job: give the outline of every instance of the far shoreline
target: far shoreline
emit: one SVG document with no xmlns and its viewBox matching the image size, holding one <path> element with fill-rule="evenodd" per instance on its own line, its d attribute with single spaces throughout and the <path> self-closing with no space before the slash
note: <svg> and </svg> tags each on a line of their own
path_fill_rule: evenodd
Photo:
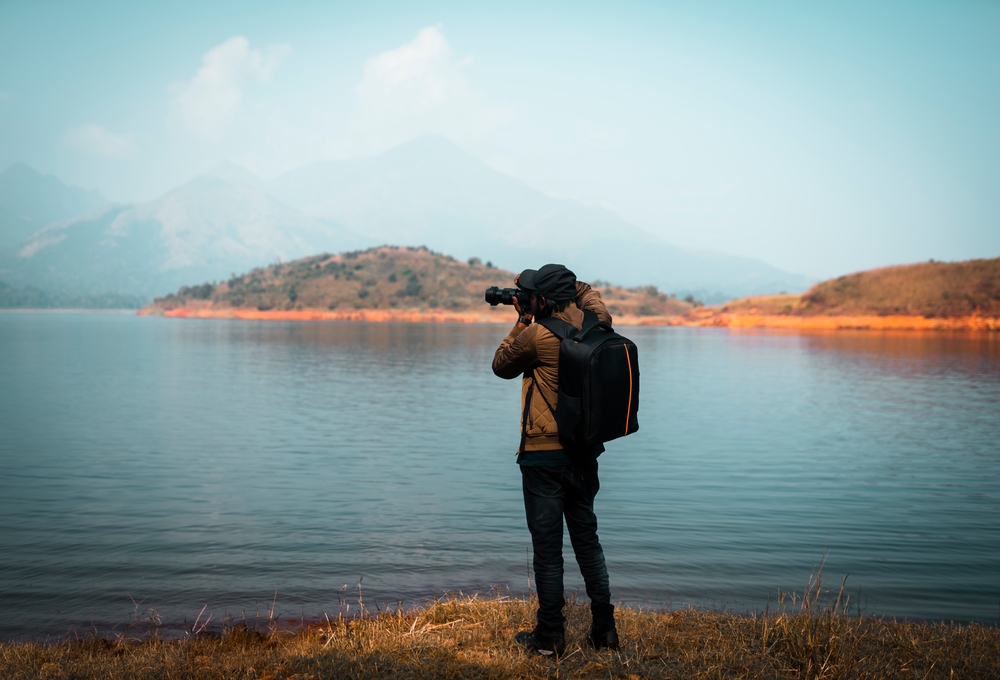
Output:
<svg viewBox="0 0 1000 680">
<path fill-rule="evenodd" d="M 614 325 L 621 327 L 665 327 L 716 328 L 803 331 L 845 331 L 849 330 L 922 332 L 965 331 L 993 333 L 1000 332 L 1000 319 L 975 315 L 956 317 L 929 317 L 910 315 L 825 315 L 759 314 L 721 311 L 719 307 L 698 309 L 681 316 L 656 316 L 614 315 Z M 502 312 L 485 310 L 481 312 L 420 309 L 374 309 L 333 310 L 313 309 L 285 310 L 263 310 L 244 308 L 215 309 L 202 306 L 188 306 L 169 309 L 151 305 L 141 309 L 95 308 L 0 308 L 0 314 L 79 314 L 157 316 L 166 318 L 268 321 L 476 324 L 513 326 L 513 316 Z"/>
<path fill-rule="evenodd" d="M 908 315 L 875 316 L 871 315 L 772 315 L 724 312 L 717 308 L 701 308 L 683 316 L 652 316 L 618 315 L 614 317 L 615 326 L 638 327 L 718 327 L 748 329 L 816 330 L 821 331 L 850 330 L 921 331 L 975 331 L 1000 332 L 1000 319 L 975 315 L 956 317 L 929 317 Z M 264 310 L 240 308 L 217 309 L 205 306 L 189 306 L 166 309 L 154 305 L 135 312 L 140 316 L 160 316 L 169 318 L 220 319 L 278 321 L 349 321 L 375 323 L 443 323 L 513 325 L 513 314 L 485 310 L 481 312 L 410 309 L 365 309 L 343 310 L 304 309 L 296 310 Z"/>
<path fill-rule="evenodd" d="M 70 313 L 93 314 L 125 314 L 132 315 L 137 314 L 142 311 L 141 309 L 129 308 L 123 309 L 117 308 L 33 308 L 9 307 L 11 308 L 0 308 L 0 313 Z"/>
</svg>

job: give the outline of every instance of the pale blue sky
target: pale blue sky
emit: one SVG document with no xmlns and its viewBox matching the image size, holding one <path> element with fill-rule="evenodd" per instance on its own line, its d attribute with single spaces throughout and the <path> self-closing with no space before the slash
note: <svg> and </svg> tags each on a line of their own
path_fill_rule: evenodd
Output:
<svg viewBox="0 0 1000 680">
<path fill-rule="evenodd" d="M 676 245 L 758 257 L 787 270 L 820 278 L 884 264 L 1000 255 L 1000 2 L 721 3 L 496 4 L 492 8 L 464 3 L 69 3 L 0 1 L 0 169 L 21 159 L 70 183 L 99 190 L 118 201 L 150 199 L 229 158 L 267 177 L 315 160 L 370 155 L 424 133 L 443 134 L 494 167 L 548 193 L 608 207 Z"/>
</svg>

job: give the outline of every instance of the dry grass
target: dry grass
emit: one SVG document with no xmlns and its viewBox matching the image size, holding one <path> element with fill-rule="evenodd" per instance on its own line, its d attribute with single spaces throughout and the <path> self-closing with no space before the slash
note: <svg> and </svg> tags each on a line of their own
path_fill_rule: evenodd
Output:
<svg viewBox="0 0 1000 680">
<path fill-rule="evenodd" d="M 181 640 L 143 639 L 94 639 L 47 644 L 24 642 L 0 644 L 0 675 L 4 678 L 251 678 L 257 680 L 332 678 L 875 678 L 1000 678 L 1000 630 L 994 627 L 895 621 L 870 617 L 852 617 L 828 607 L 822 611 L 785 600 L 776 612 L 744 616 L 690 609 L 669 614 L 621 608 L 618 623 L 624 646 L 617 652 L 591 650 L 583 643 L 589 621 L 589 608 L 576 602 L 568 605 L 567 653 L 557 661 L 527 654 L 511 643 L 515 632 L 532 627 L 534 604 L 520 599 L 449 598 L 416 610 L 328 621 L 296 631 L 258 632 L 239 626 L 221 634 L 197 634 Z"/>
<path fill-rule="evenodd" d="M 888 316 L 893 315 L 950 318 L 977 315 L 988 317 L 1000 317 L 1000 258 L 949 263 L 933 262 L 881 268 L 843 276 L 816 284 L 803 296 L 787 295 L 751 297 L 726 303 L 721 312 L 772 315 Z"/>
</svg>

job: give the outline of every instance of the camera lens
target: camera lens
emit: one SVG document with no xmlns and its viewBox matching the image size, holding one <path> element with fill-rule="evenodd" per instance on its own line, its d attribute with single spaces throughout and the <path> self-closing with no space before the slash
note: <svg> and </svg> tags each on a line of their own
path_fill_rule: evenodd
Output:
<svg viewBox="0 0 1000 680">
<path fill-rule="evenodd" d="M 485 301 L 493 307 L 500 304 L 507 305 L 513 305 L 515 298 L 523 302 L 524 293 L 516 288 L 501 288 L 497 286 L 492 286 L 485 291 Z"/>
<path fill-rule="evenodd" d="M 502 290 L 497 286 L 492 286 L 487 289 L 485 293 L 485 301 L 492 306 L 496 306 L 503 303 L 502 294 Z"/>
</svg>

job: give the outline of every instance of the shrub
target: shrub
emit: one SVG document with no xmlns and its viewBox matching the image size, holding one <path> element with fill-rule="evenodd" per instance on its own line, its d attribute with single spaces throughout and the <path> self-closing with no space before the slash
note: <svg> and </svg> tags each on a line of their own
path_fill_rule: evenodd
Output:
<svg viewBox="0 0 1000 680">
<path fill-rule="evenodd" d="M 202 300 L 210 299 L 215 290 L 215 286 L 212 284 L 207 282 L 198 286 L 186 287 L 181 287 L 178 293 L 178 297 L 183 297 Z"/>
<path fill-rule="evenodd" d="M 410 274 L 406 287 L 404 290 L 405 296 L 415 297 L 420 294 L 422 287 L 416 274 Z"/>
</svg>

